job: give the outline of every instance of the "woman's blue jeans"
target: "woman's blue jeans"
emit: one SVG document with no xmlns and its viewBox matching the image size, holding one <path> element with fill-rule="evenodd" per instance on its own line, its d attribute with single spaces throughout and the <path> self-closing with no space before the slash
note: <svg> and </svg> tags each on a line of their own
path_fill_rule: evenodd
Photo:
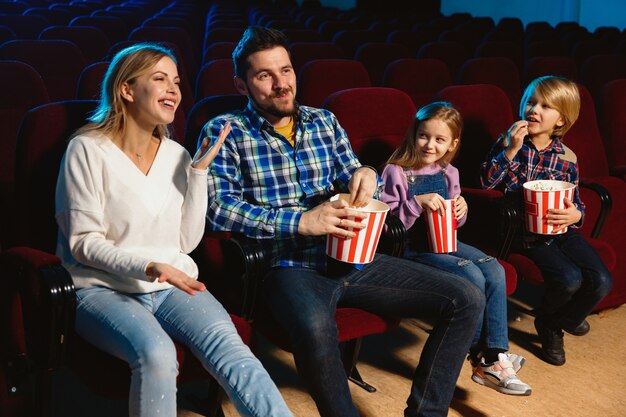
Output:
<svg viewBox="0 0 626 417">
<path fill-rule="evenodd" d="M 458 241 L 457 246 L 457 251 L 449 254 L 439 254 L 427 252 L 410 252 L 406 255 L 411 259 L 439 268 L 462 277 L 474 284 L 485 294 L 486 302 L 484 313 L 480 319 L 478 328 L 471 346 L 483 349 L 492 348 L 502 349 L 508 351 L 509 347 L 508 334 L 506 281 L 504 269 L 496 259 L 471 246 Z"/>
<path fill-rule="evenodd" d="M 413 379 L 413 383 L 404 413 L 406 417 L 425 416 L 446 416 L 460 370 L 476 329 L 479 316 L 484 308 L 484 297 L 478 288 L 461 278 L 438 269 L 409 260 L 377 254 L 373 262 L 364 266 L 362 270 L 350 268 L 338 273 L 321 273 L 315 270 L 300 268 L 274 268 L 266 275 L 265 289 L 268 302 L 274 316 L 290 337 L 297 368 L 302 380 L 306 383 L 322 417 L 355 417 L 359 415 L 352 401 L 338 346 L 338 331 L 334 317 L 337 306 L 359 308 L 384 316 L 433 319 L 434 327 L 424 346 Z M 392 352 L 379 352 L 382 356 Z"/>
<path fill-rule="evenodd" d="M 176 417 L 176 378 L 179 370 L 173 340 L 187 346 L 200 361 L 204 367 L 222 386 L 242 416 L 266 417 L 271 416 L 292 416 L 278 390 L 261 364 L 240 338 L 229 316 L 221 305 L 208 291 L 198 292 L 193 296 L 175 288 L 144 294 L 129 294 L 102 287 L 92 287 L 77 290 L 76 331 L 81 337 L 100 349 L 129 363 L 131 370 L 131 383 L 129 399 L 129 416 L 160 417 Z"/>
<path fill-rule="evenodd" d="M 565 234 L 554 237 L 549 244 L 539 243 L 535 246 L 525 250 L 524 254 L 534 261 L 542 272 L 545 290 L 542 305 L 540 310 L 554 327 L 573 329 L 581 323 L 592 312 L 594 307 L 608 294 L 612 286 L 612 277 L 601 258 L 580 233 L 570 229 Z"/>
</svg>

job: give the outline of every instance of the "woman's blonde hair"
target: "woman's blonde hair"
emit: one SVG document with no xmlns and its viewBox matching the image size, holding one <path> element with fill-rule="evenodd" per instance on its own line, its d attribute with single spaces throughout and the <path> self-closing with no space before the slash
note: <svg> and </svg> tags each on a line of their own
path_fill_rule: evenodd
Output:
<svg viewBox="0 0 626 417">
<path fill-rule="evenodd" d="M 580 110 L 580 94 L 576 83 L 568 79 L 557 76 L 542 76 L 532 81 L 525 89 L 520 105 L 519 114 L 523 120 L 525 117 L 526 104 L 535 93 L 543 99 L 547 105 L 559 112 L 564 124 L 561 126 L 555 126 L 553 135 L 562 138 L 578 118 Z"/>
<path fill-rule="evenodd" d="M 460 139 L 463 127 L 463 122 L 460 114 L 449 102 L 434 102 L 424 106 L 418 110 L 412 123 L 405 135 L 401 145 L 391 156 L 387 162 L 389 164 L 394 164 L 404 168 L 419 169 L 422 165 L 416 146 L 417 134 L 420 125 L 424 122 L 434 119 L 440 120 L 446 124 L 450 130 L 452 135 L 452 140 L 459 139 L 457 146 L 438 161 L 441 166 L 447 166 L 455 157 L 460 147 Z"/>
<path fill-rule="evenodd" d="M 76 135 L 92 131 L 98 131 L 108 136 L 115 136 L 123 134 L 127 115 L 126 103 L 121 94 L 121 89 L 124 83 L 133 84 L 137 78 L 154 66 L 164 57 L 170 57 L 176 64 L 177 61 L 172 51 L 158 44 L 150 43 L 139 43 L 119 51 L 113 58 L 104 77 L 101 88 L 99 103 L 93 114 L 88 119 L 89 123 L 78 130 Z M 163 138 L 170 133 L 167 125 L 158 125 L 152 135 Z"/>
</svg>

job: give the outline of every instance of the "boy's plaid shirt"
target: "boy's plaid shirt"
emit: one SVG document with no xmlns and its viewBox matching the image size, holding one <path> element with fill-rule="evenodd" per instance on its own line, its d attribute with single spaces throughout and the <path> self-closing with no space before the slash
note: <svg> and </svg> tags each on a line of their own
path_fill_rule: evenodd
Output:
<svg viewBox="0 0 626 417">
<path fill-rule="evenodd" d="M 291 266 L 312 268 L 323 270 L 326 264 L 325 245 L 325 236 L 298 236 L 298 224 L 302 213 L 320 204 L 337 192 L 347 192 L 347 185 L 354 171 L 361 166 L 352 150 L 346 134 L 334 115 L 326 110 L 299 106 L 295 117 L 296 131 L 294 148 L 248 103 L 247 107 L 240 111 L 219 116 L 206 124 L 200 139 L 208 136 L 215 142 L 224 124 L 230 120 L 232 129 L 210 168 L 208 183 L 209 196 L 208 221 L 213 230 L 237 232 L 249 237 L 262 240 L 268 255 L 273 259 L 272 266 Z"/>
<path fill-rule="evenodd" d="M 528 137 L 524 138 L 524 143 L 512 161 L 507 158 L 504 151 L 506 135 L 501 135 L 491 150 L 486 160 L 481 167 L 481 184 L 483 188 L 504 190 L 505 195 L 521 191 L 522 186 L 526 181 L 541 180 L 556 180 L 565 181 L 576 185 L 573 198 L 573 203 L 583 214 L 580 221 L 571 227 L 581 227 L 584 216 L 585 205 L 580 199 L 578 186 L 579 178 L 578 167 L 574 153 L 563 145 L 559 138 L 553 137 L 552 143 L 547 147 L 539 151 Z"/>
</svg>

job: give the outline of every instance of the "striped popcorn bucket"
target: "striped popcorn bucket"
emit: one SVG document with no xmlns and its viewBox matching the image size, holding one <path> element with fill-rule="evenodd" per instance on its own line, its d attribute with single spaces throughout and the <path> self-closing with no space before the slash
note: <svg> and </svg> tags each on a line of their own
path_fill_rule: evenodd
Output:
<svg viewBox="0 0 626 417">
<path fill-rule="evenodd" d="M 367 227 L 363 229 L 358 229 L 346 228 L 357 235 L 352 238 L 346 238 L 331 234 L 327 235 L 326 254 L 335 259 L 342 262 L 361 264 L 369 263 L 373 260 L 389 207 L 383 202 L 376 200 L 372 200 L 367 206 L 360 208 L 355 208 L 352 210 L 367 212 L 370 216 L 363 220 L 352 217 L 346 219 L 359 222 L 362 221 L 366 222 Z M 340 194 L 332 198 L 339 198 L 348 199 L 350 194 Z"/>
<path fill-rule="evenodd" d="M 449 199 L 445 201 L 445 210 L 442 216 L 439 212 L 425 209 L 425 219 L 427 228 L 428 240 L 431 252 L 436 253 L 444 253 L 455 252 L 457 249 L 457 221 L 454 212 L 454 200 Z"/>
<path fill-rule="evenodd" d="M 523 184 L 525 211 L 525 222 L 527 230 L 532 233 L 539 234 L 561 234 L 566 232 L 567 228 L 554 232 L 559 226 L 548 224 L 545 218 L 548 210 L 553 209 L 565 209 L 564 198 L 572 200 L 574 192 L 575 185 L 564 181 L 548 180 L 538 180 L 527 182 Z"/>
</svg>

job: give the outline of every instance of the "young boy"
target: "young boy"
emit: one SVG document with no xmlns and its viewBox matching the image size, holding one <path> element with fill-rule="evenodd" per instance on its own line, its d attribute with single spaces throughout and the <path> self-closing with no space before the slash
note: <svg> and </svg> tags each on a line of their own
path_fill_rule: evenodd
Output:
<svg viewBox="0 0 626 417">
<path fill-rule="evenodd" d="M 565 361 L 562 330 L 580 337 L 589 331 L 589 325 L 585 319 L 599 301 L 607 295 L 612 285 L 611 275 L 597 253 L 575 229 L 582 226 L 584 207 L 576 187 L 572 200 L 564 199 L 565 208 L 550 210 L 547 215 L 548 223 L 558 226 L 555 232 L 568 228 L 564 234 L 542 235 L 525 232 L 523 238 L 523 252 L 542 270 L 545 286 L 543 302 L 537 312 L 535 325 L 542 347 L 542 353 L 546 361 L 555 365 L 563 365 Z M 575 122 L 580 111 L 580 98 L 578 89 L 575 83 L 564 78 L 553 76 L 543 76 L 532 81 L 526 89 L 520 104 L 520 120 L 514 123 L 505 134 L 500 136 L 481 168 L 481 181 L 483 188 L 495 188 L 503 190 L 507 194 L 516 193 L 521 198 L 522 185 L 529 180 L 561 180 L 577 185 L 579 177 L 576 154 L 562 143 L 562 138 Z"/>
</svg>

